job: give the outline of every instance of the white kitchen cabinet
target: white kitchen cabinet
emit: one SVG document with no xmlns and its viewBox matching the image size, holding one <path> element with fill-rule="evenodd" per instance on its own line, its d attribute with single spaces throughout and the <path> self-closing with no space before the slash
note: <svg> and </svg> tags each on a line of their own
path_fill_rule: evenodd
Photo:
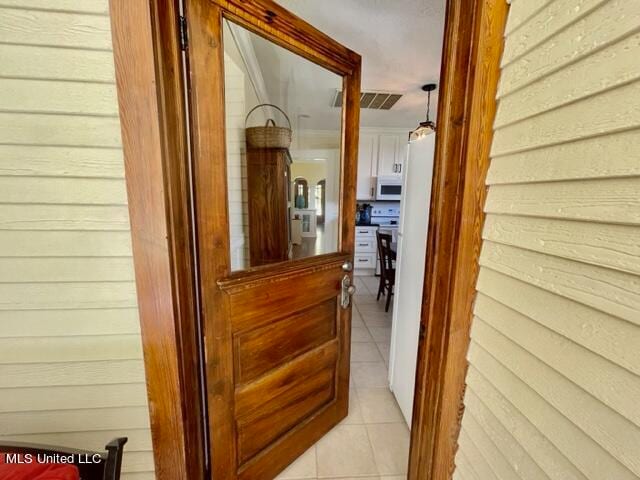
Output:
<svg viewBox="0 0 640 480">
<path fill-rule="evenodd" d="M 407 133 L 395 131 L 389 132 L 380 131 L 380 132 L 360 132 L 358 160 L 357 200 L 375 200 L 375 194 L 376 180 L 378 176 L 401 176 L 404 162 L 407 152 Z"/>
<path fill-rule="evenodd" d="M 400 176 L 400 168 L 398 167 L 399 151 L 399 136 L 394 134 L 393 135 L 386 134 L 382 135 L 379 135 L 378 145 L 378 176 Z"/>
<path fill-rule="evenodd" d="M 373 200 L 375 191 L 375 178 L 378 174 L 377 170 L 378 136 L 371 134 L 361 133 L 359 141 L 357 180 L 357 189 L 356 196 L 357 200 Z"/>
<path fill-rule="evenodd" d="M 375 273 L 376 263 L 376 253 L 377 249 L 376 244 L 376 235 L 377 227 L 373 226 L 355 226 L 355 244 L 354 267 L 356 275 L 371 274 Z"/>
<path fill-rule="evenodd" d="M 408 139 L 403 137 L 399 137 L 399 143 L 398 154 L 396 160 L 396 174 L 400 176 L 404 175 L 404 168 L 406 157 L 407 159 L 409 144 Z"/>
</svg>

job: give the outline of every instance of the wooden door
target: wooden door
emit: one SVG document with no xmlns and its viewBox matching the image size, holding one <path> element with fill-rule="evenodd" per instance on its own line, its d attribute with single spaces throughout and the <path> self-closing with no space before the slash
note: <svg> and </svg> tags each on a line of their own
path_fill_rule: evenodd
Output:
<svg viewBox="0 0 640 480">
<path fill-rule="evenodd" d="M 211 477 L 217 479 L 269 480 L 274 477 L 348 414 L 351 303 L 342 293 L 351 280 L 353 252 L 360 85 L 360 57 L 269 0 L 185 0 L 185 12 L 188 40 L 186 52 L 196 239 L 198 280 L 204 353 Z M 266 83 L 271 77 L 270 64 L 233 61 L 237 51 L 225 50 L 225 28 L 232 30 L 236 50 L 253 49 L 257 55 L 270 50 L 264 41 L 338 77 L 343 91 L 343 109 L 336 109 L 337 129 L 338 215 L 329 221 L 335 222 L 335 245 L 316 239 L 315 252 L 266 265 L 250 265 L 251 255 L 242 255 L 242 228 L 255 226 L 255 218 L 246 226 L 241 195 L 234 198 L 234 188 L 243 188 L 232 172 L 243 172 L 234 161 L 243 160 L 241 119 L 234 117 L 234 109 L 248 110 L 249 87 L 256 89 L 255 80 L 245 81 L 252 68 L 262 68 Z M 295 177 L 296 159 L 294 154 L 291 177 Z M 229 102 L 234 92 L 243 100 Z"/>
</svg>

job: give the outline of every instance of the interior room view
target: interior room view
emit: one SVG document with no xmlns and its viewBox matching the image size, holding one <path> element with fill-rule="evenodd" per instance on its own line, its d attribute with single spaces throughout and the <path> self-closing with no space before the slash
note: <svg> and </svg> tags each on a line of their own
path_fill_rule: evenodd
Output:
<svg viewBox="0 0 640 480">
<path fill-rule="evenodd" d="M 0 0 L 0 480 L 640 480 L 640 0 Z"/>
</svg>

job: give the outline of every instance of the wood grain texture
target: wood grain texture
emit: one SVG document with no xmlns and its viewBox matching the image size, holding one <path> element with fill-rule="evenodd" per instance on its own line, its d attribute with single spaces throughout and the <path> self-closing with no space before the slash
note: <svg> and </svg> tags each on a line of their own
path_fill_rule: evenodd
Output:
<svg viewBox="0 0 640 480">
<path fill-rule="evenodd" d="M 247 178 L 247 202 L 249 233 L 250 266 L 254 267 L 288 260 L 291 242 L 289 229 L 290 215 L 289 207 L 290 183 L 288 171 L 290 160 L 288 149 L 262 148 L 264 149 L 248 148 L 246 152 Z"/>
<path fill-rule="evenodd" d="M 419 345 L 409 471 L 409 479 L 428 478 L 432 480 L 449 479 L 452 473 L 462 412 L 466 367 L 464 353 L 467 349 L 481 238 L 486 173 L 488 169 L 499 67 L 508 5 L 501 1 L 465 2 L 448 2 L 438 118 L 439 119 L 430 214 L 422 318 L 426 334 Z"/>
<path fill-rule="evenodd" d="M 336 315 L 337 305 L 335 299 L 331 299 L 294 315 L 266 326 L 257 328 L 246 333 L 237 334 L 234 339 L 234 355 L 236 360 L 235 375 L 236 383 L 244 383 L 269 370 L 270 365 L 283 363 L 292 358 L 304 352 L 320 345 L 334 338 L 336 333 Z"/>
<path fill-rule="evenodd" d="M 214 0 L 225 12 L 226 16 L 235 22 L 256 32 L 261 32 L 273 42 L 341 75 L 351 75 L 360 63 L 359 55 L 340 44 L 330 37 L 321 32 L 273 1 L 257 0 L 242 1 L 238 0 Z"/>
<path fill-rule="evenodd" d="M 156 473 L 159 478 L 203 478 L 205 468 L 200 417 L 201 411 L 194 299 L 191 283 L 192 273 L 190 218 L 186 185 L 186 142 L 181 63 L 179 51 L 176 19 L 177 5 L 174 1 L 136 2 L 113 0 L 110 4 L 127 185 L 132 229 L 132 239 L 150 409 Z"/>
<path fill-rule="evenodd" d="M 185 5 L 189 35 L 188 61 L 197 238 L 206 359 L 212 475 L 220 479 L 240 479 L 273 478 L 348 413 L 348 388 L 350 311 L 333 309 L 336 338 L 310 351 L 331 347 L 330 363 L 318 370 L 318 363 L 301 351 L 294 357 L 280 357 L 269 347 L 273 356 L 266 365 L 270 369 L 238 386 L 234 380 L 234 334 L 247 335 L 273 322 L 269 335 L 277 336 L 277 323 L 317 304 L 331 300 L 335 308 L 343 262 L 353 255 L 353 228 L 341 229 L 340 253 L 266 266 L 231 275 L 229 253 L 229 213 L 227 206 L 226 144 L 225 138 L 223 48 L 222 41 L 222 16 L 272 41 L 345 77 L 348 105 L 343 114 L 347 124 L 343 131 L 341 210 L 341 224 L 352 226 L 356 167 L 359 84 L 359 56 L 325 36 L 273 2 L 264 0 L 245 2 L 190 0 Z M 279 393 L 271 402 L 264 403 L 262 394 L 241 394 L 271 382 Z M 279 374 L 297 361 L 312 373 L 298 381 L 292 376 Z M 261 402 L 249 413 L 243 410 L 245 402 Z M 268 416 L 275 404 L 278 414 Z"/>
</svg>

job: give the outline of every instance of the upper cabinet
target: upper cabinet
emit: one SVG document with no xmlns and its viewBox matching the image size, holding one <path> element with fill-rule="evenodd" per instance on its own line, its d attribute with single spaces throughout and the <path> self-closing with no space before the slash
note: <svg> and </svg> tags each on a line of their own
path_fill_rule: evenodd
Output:
<svg viewBox="0 0 640 480">
<path fill-rule="evenodd" d="M 398 131 L 376 133 L 361 131 L 359 143 L 357 194 L 357 200 L 375 200 L 375 189 L 377 176 L 401 176 L 407 149 L 407 133 Z"/>
<path fill-rule="evenodd" d="M 378 136 L 378 176 L 397 176 L 401 175 L 401 169 L 400 140 L 399 136 L 394 134 L 383 134 Z"/>
<path fill-rule="evenodd" d="M 358 161 L 357 180 L 357 189 L 356 196 L 358 200 L 373 200 L 375 191 L 375 178 L 377 174 L 378 135 L 365 134 L 361 133 L 359 139 Z"/>
</svg>

